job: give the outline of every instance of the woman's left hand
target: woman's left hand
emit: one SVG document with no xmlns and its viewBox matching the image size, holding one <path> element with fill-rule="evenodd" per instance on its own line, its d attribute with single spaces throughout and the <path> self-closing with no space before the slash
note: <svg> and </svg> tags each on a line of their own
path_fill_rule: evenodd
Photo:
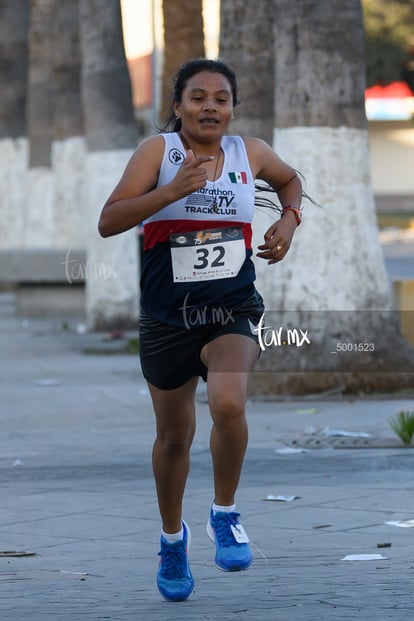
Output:
<svg viewBox="0 0 414 621">
<path fill-rule="evenodd" d="M 285 257 L 290 247 L 297 225 L 296 219 L 293 213 L 288 212 L 283 215 L 283 217 L 271 226 L 264 235 L 265 243 L 257 247 L 262 252 L 258 252 L 256 256 L 267 260 L 269 265 L 279 262 Z"/>
</svg>

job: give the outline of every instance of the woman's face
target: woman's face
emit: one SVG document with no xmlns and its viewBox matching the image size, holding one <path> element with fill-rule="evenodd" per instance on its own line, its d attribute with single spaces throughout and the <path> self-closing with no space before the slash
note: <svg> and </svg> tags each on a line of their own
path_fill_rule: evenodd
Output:
<svg viewBox="0 0 414 621">
<path fill-rule="evenodd" d="M 224 134 L 230 123 L 233 112 L 233 97 L 230 83 L 223 74 L 206 71 L 202 71 L 189 79 L 182 93 L 181 103 L 174 103 L 174 111 L 177 117 L 181 118 L 182 130 L 202 142 L 209 142 L 219 138 Z"/>
</svg>

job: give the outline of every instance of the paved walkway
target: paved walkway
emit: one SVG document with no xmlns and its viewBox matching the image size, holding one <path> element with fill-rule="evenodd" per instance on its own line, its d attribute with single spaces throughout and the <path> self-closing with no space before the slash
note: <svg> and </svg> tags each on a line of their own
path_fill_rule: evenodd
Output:
<svg viewBox="0 0 414 621">
<path fill-rule="evenodd" d="M 87 354 L 84 350 L 115 349 L 120 342 L 103 344 L 100 335 L 81 334 L 51 321 L 23 321 L 13 317 L 7 296 L 0 296 L 1 399 L 0 470 L 0 621 L 93 621 L 100 619 L 146 621 L 251 620 L 304 621 L 352 619 L 411 621 L 414 615 L 414 529 L 385 523 L 414 519 L 413 448 L 403 448 L 389 427 L 388 419 L 402 409 L 413 409 L 413 399 L 384 399 L 292 400 L 249 403 L 250 442 L 237 503 L 254 547 L 255 562 L 249 571 L 231 575 L 218 571 L 213 562 L 214 548 L 204 532 L 212 495 L 211 471 L 208 447 L 209 417 L 202 387 L 198 398 L 198 425 L 185 504 L 185 516 L 192 529 L 191 561 L 197 589 L 186 603 L 165 603 L 155 585 L 159 539 L 159 522 L 150 463 L 154 430 L 151 406 L 136 356 Z M 347 555 L 382 555 L 375 560 L 343 560 Z M 288 446 L 305 447 L 305 452 L 278 452 Z M 289 501 L 264 500 L 269 496 L 298 497 Z M 370 437 L 333 436 L 339 431 Z"/>
</svg>

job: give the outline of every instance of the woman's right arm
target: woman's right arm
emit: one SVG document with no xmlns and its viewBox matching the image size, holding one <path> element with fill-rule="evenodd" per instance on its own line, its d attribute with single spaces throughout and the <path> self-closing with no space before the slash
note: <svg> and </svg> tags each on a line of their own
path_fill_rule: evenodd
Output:
<svg viewBox="0 0 414 621">
<path fill-rule="evenodd" d="M 131 157 L 119 182 L 107 200 L 102 210 L 98 225 L 99 234 L 103 237 L 109 237 L 126 231 L 138 225 L 144 220 L 169 204 L 191 193 L 204 186 L 207 178 L 205 169 L 201 166 L 208 158 L 195 158 L 192 152 L 188 153 L 185 160 L 178 170 L 174 179 L 167 185 L 155 188 L 157 181 L 164 151 L 164 139 L 160 136 L 153 136 L 145 140 L 140 144 Z"/>
</svg>

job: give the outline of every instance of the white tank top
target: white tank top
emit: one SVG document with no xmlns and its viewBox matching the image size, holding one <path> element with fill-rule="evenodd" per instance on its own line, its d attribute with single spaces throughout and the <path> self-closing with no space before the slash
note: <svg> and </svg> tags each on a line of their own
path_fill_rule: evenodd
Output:
<svg viewBox="0 0 414 621">
<path fill-rule="evenodd" d="M 244 142 L 240 136 L 223 136 L 222 141 L 222 148 L 224 156 L 224 162 L 221 176 L 214 182 L 209 180 L 205 187 L 169 205 L 145 220 L 144 224 L 166 220 L 196 220 L 246 222 L 252 222 L 254 211 L 254 181 L 250 167 Z M 158 181 L 157 187 L 166 185 L 174 178 L 186 157 L 186 153 L 182 142 L 178 133 L 168 133 L 163 135 L 166 144 Z M 213 209 L 213 201 L 217 204 L 216 210 Z"/>
<path fill-rule="evenodd" d="M 183 305 L 191 304 L 191 308 L 224 307 L 233 308 L 245 301 L 254 291 L 255 269 L 251 260 L 252 222 L 254 211 L 255 188 L 244 142 L 240 136 L 223 136 L 221 144 L 224 156 L 222 173 L 215 182 L 208 181 L 205 187 L 165 207 L 144 221 L 144 256 L 141 278 L 141 304 L 146 311 L 163 321 L 177 325 L 183 325 L 182 311 Z M 165 148 L 158 179 L 157 188 L 166 185 L 175 177 L 187 154 L 178 133 L 162 134 L 165 141 Z"/>
</svg>

